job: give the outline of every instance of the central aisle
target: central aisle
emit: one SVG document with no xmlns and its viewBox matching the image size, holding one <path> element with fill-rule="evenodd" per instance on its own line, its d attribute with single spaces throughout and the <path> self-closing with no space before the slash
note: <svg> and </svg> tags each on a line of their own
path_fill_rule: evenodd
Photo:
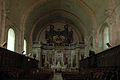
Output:
<svg viewBox="0 0 120 80">
<path fill-rule="evenodd" d="M 61 73 L 55 73 L 53 79 L 51 80 L 63 80 L 62 77 Z"/>
</svg>

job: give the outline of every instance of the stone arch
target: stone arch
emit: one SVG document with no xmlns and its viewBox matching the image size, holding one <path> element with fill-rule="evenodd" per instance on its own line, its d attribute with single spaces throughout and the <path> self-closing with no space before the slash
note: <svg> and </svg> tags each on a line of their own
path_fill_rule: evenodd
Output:
<svg viewBox="0 0 120 80">
<path fill-rule="evenodd" d="M 20 23 L 21 26 L 21 30 L 25 31 L 24 30 L 25 24 L 30 12 L 32 12 L 32 11 L 36 6 L 46 2 L 46 0 L 42 0 L 44 1 L 39 1 L 33 4 L 32 5 L 28 10 L 24 11 L 23 16 L 21 18 L 21 22 L 20 20 L 21 24 Z M 94 11 L 93 12 L 92 8 L 89 7 L 83 0 L 81 1 L 76 0 L 87 12 L 88 10 L 88 13 L 91 17 L 91 19 L 93 23 L 93 27 L 97 27 L 96 17 Z"/>
<path fill-rule="evenodd" d="M 92 24 L 91 28 L 92 28 L 95 30 L 91 33 L 93 33 L 96 38 L 96 32 L 97 32 L 96 28 L 97 26 L 96 17 L 94 11 L 92 10 L 93 9 L 89 7 L 91 6 L 89 6 L 82 0 L 78 1 L 80 0 L 76 0 L 77 4 L 81 6 L 87 13 L 90 17 L 91 22 L 92 20 Z M 39 1 L 32 4 L 32 6 L 30 6 L 28 10 L 24 11 L 22 16 L 20 20 L 20 25 L 21 29 L 20 27 L 21 31 L 24 31 L 26 26 L 27 20 L 29 18 L 30 14 L 33 10 L 35 8 L 39 5 L 40 5 L 46 2 L 46 0 L 42 0 L 44 1 Z M 83 27 L 83 23 L 79 20 L 81 19 L 77 18 L 78 22 L 82 24 Z M 29 43 L 30 43 L 33 41 L 30 39 Z M 95 42 L 96 44 L 96 40 L 95 38 Z M 31 25 L 34 26 L 34 25 L 35 24 Z M 85 28 L 84 26 L 83 28 Z M 85 33 L 86 33 L 86 32 L 85 31 Z"/>
<path fill-rule="evenodd" d="M 103 50 L 108 48 L 109 47 L 105 44 L 110 42 L 110 28 L 107 22 L 105 22 L 101 27 L 99 31 L 99 36 L 100 40 L 99 44 L 100 46 L 99 47 Z"/>
<path fill-rule="evenodd" d="M 71 13 L 64 10 L 55 10 L 55 14 L 57 12 L 63 12 L 63 13 L 68 15 L 71 16 L 76 19 L 77 22 L 78 20 L 80 27 L 81 25 L 80 29 L 81 28 L 85 34 L 84 35 L 84 36 L 88 34 L 84 24 L 79 18 Z M 42 18 L 40 17 L 33 26 L 32 28 L 33 28 L 36 26 L 36 25 Z M 31 34 L 32 34 L 34 29 L 33 29 L 32 30 Z M 46 17 L 42 17 L 44 18 Z M 52 14 L 52 11 L 51 12 Z M 53 13 L 54 15 L 54 12 Z M 47 15 L 46 14 L 46 16 L 47 16 Z"/>
<path fill-rule="evenodd" d="M 68 15 L 73 16 L 77 21 L 77 23 L 78 21 L 80 26 L 82 27 L 80 27 L 82 30 L 84 34 L 85 32 L 85 34 L 81 36 L 87 36 L 88 35 L 88 31 L 85 29 L 85 25 L 84 25 L 82 21 L 81 23 L 81 20 L 77 17 L 71 13 L 64 10 L 54 10 L 56 11 L 51 11 L 51 14 L 53 14 L 57 12 L 63 12 Z M 34 25 L 33 23 L 33 26 L 30 33 L 31 33 L 30 36 L 31 36 L 30 40 L 32 43 L 32 39 L 33 33 L 35 30 L 35 28 L 37 24 L 38 22 L 39 24 L 40 20 L 41 20 L 46 17 L 40 17 L 37 21 L 36 20 Z M 39 31 L 39 35 L 40 33 L 42 31 Z M 48 14 L 45 15 L 48 16 Z M 80 29 L 78 28 L 77 28 L 78 30 Z M 78 25 L 77 27 L 79 27 Z"/>
<path fill-rule="evenodd" d="M 14 31 L 15 33 L 15 52 L 18 52 L 18 50 L 20 46 L 18 46 L 19 44 L 19 40 L 20 36 L 19 38 L 20 30 L 15 27 L 16 26 L 11 23 L 11 22 L 6 25 L 5 35 L 5 39 L 7 42 L 8 38 L 8 31 L 11 27 Z M 6 47 L 7 49 L 7 46 Z"/>
<path fill-rule="evenodd" d="M 87 31 L 84 26 L 85 26 L 80 20 L 76 19 L 76 17 L 74 16 L 76 20 L 78 21 L 82 28 L 85 28 L 81 30 L 86 34 L 82 35 L 83 37 L 84 35 L 84 37 L 88 35 Z M 35 29 L 34 29 L 37 23 L 41 20 L 41 17 L 39 21 L 38 19 L 38 22 L 36 20 L 36 24 L 33 25 L 32 30 L 33 31 L 35 31 Z M 32 31 L 30 36 L 32 37 L 28 40 L 30 40 L 29 44 L 32 44 L 32 39 L 33 33 Z M 29 46 L 29 50 L 31 50 L 31 46 Z M 65 14 L 70 14 L 68 15 L 73 16 L 71 14 L 67 13 Z M 39 35 L 40 33 L 42 31 L 39 31 Z M 82 36 L 83 42 L 84 40 L 84 39 Z M 78 29 L 79 31 L 79 28 L 75 28 Z M 76 27 L 78 27 L 77 25 Z M 41 28 L 41 30 L 42 30 L 42 29 Z"/>
<path fill-rule="evenodd" d="M 12 50 L 10 51 L 15 51 L 15 42 L 16 44 L 15 39 L 16 39 L 15 36 L 16 35 L 14 29 L 13 28 L 9 28 L 8 33 L 7 31 L 8 34 L 7 39 L 8 37 L 7 42 L 7 49 Z"/>
</svg>

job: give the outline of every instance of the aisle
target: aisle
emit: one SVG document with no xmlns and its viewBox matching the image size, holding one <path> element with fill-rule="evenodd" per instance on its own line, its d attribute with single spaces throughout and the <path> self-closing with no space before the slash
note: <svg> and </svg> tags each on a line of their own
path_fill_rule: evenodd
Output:
<svg viewBox="0 0 120 80">
<path fill-rule="evenodd" d="M 63 80 L 62 77 L 61 73 L 55 73 L 53 79 L 51 80 Z"/>
</svg>

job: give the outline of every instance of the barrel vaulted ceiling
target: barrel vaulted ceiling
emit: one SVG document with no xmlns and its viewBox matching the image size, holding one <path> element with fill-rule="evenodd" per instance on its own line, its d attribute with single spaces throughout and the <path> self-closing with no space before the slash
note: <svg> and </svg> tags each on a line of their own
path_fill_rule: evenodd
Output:
<svg viewBox="0 0 120 80">
<path fill-rule="evenodd" d="M 80 30 L 83 35 L 86 35 L 92 32 L 93 28 L 95 29 L 96 28 L 102 23 L 103 23 L 107 16 L 106 14 L 105 16 L 105 12 L 108 7 L 109 4 L 107 3 L 111 0 L 6 0 L 6 10 L 8 19 L 17 27 L 22 30 L 26 30 L 24 31 L 27 36 L 32 35 L 36 35 L 42 25 L 46 24 L 57 19 L 68 21 L 68 23 L 72 23 L 73 24 Z M 117 6 L 120 2 L 119 0 L 114 0 Z"/>
</svg>

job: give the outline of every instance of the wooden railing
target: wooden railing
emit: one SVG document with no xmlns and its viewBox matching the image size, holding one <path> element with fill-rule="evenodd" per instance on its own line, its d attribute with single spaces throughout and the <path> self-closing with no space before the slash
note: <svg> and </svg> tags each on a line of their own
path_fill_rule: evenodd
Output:
<svg viewBox="0 0 120 80">
<path fill-rule="evenodd" d="M 20 69 L 26 70 L 27 69 L 34 68 L 38 68 L 38 61 L 36 60 L 25 56 L 17 53 L 15 52 L 13 52 L 3 48 L 0 48 L 0 68 L 15 68 L 13 67 Z"/>
<path fill-rule="evenodd" d="M 62 74 L 63 80 L 120 80 L 120 71 L 115 69 L 116 68 L 110 68 L 112 69 L 108 68 L 95 68 L 93 69 L 87 69 L 89 70 L 85 69 L 83 70 L 78 73 L 79 72 L 74 73 L 76 72 L 63 72 Z"/>
<path fill-rule="evenodd" d="M 53 76 L 53 72 L 51 71 L 42 72 L 41 69 L 38 69 L 38 61 L 29 57 L 27 57 L 18 53 L 10 51 L 6 49 L 2 48 L 0 48 L 0 79 L 5 80 L 51 80 Z"/>
<path fill-rule="evenodd" d="M 115 47 L 114 47 L 110 49 L 104 51 L 90 57 L 87 57 L 87 58 L 80 61 L 80 67 L 85 68 L 93 68 L 97 67 L 95 68 L 100 67 L 118 67 L 119 69 L 120 65 L 120 45 Z"/>
<path fill-rule="evenodd" d="M 39 69 L 32 69 L 34 70 L 27 71 L 23 73 L 21 73 L 19 79 L 17 80 L 51 80 L 53 76 L 53 72 L 51 71 L 45 72 L 41 72 L 41 70 Z"/>
</svg>

